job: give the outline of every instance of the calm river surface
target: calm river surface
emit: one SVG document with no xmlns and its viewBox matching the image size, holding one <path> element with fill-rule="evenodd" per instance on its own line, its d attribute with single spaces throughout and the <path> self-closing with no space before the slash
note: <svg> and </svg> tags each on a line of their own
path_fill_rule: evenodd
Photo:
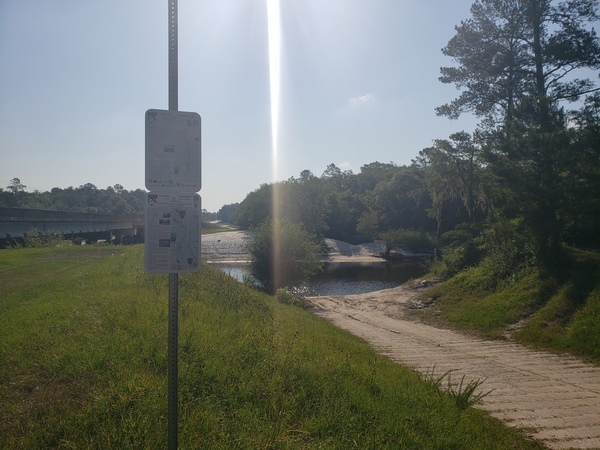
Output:
<svg viewBox="0 0 600 450">
<path fill-rule="evenodd" d="M 411 262 L 391 262 L 363 263 L 349 262 L 325 263 L 324 271 L 310 280 L 306 285 L 298 289 L 298 293 L 307 296 L 343 295 L 358 294 L 396 287 L 413 278 L 417 278 L 425 273 L 425 269 L 422 264 Z M 216 264 L 221 270 L 235 278 L 239 281 L 243 281 L 243 276 L 249 274 L 246 266 L 238 264 Z"/>
</svg>

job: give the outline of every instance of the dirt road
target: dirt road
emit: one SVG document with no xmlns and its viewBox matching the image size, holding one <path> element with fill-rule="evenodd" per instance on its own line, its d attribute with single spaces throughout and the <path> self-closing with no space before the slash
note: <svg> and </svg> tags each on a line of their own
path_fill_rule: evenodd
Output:
<svg viewBox="0 0 600 450">
<path fill-rule="evenodd" d="M 408 308 L 415 307 L 414 298 L 419 291 L 403 287 L 354 296 L 314 297 L 308 299 L 314 306 L 314 311 L 337 326 L 363 338 L 381 353 L 421 373 L 430 372 L 435 365 L 435 373 L 440 375 L 452 369 L 452 380 L 459 380 L 465 374 L 465 382 L 480 379 L 487 379 L 480 388 L 484 391 L 493 390 L 478 406 L 509 425 L 516 426 L 551 449 L 600 449 L 600 368 L 583 363 L 576 359 L 528 350 L 524 347 L 510 342 L 486 341 L 448 330 L 439 329 L 407 319 Z"/>
</svg>

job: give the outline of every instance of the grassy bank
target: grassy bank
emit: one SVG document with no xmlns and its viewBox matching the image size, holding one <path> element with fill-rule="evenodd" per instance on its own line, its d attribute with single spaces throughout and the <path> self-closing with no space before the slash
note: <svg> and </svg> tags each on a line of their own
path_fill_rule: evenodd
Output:
<svg viewBox="0 0 600 450">
<path fill-rule="evenodd" d="M 566 352 L 600 363 L 600 253 L 569 249 L 570 262 L 559 277 L 552 277 L 533 270 L 526 274 L 517 274 L 513 279 L 503 280 L 492 279 L 484 266 L 468 269 L 445 282 L 434 287 L 422 295 L 422 300 L 431 305 L 418 313 L 427 321 L 462 330 L 472 331 L 488 338 L 504 339 L 508 333 L 519 342 L 556 352 Z"/>
<path fill-rule="evenodd" d="M 297 307 L 278 303 L 273 298 L 250 290 L 206 264 L 199 274 L 180 276 L 180 328 L 179 333 L 180 449 L 317 449 L 399 449 L 522 449 L 541 448 L 477 410 L 459 408 L 453 398 L 439 394 L 434 385 L 422 382 L 414 373 L 375 354 L 364 342 Z M 167 447 L 167 276 L 148 276 L 143 270 L 143 247 L 87 247 L 52 249 L 26 249 L 3 251 L 0 260 L 0 448 L 154 449 Z"/>
</svg>

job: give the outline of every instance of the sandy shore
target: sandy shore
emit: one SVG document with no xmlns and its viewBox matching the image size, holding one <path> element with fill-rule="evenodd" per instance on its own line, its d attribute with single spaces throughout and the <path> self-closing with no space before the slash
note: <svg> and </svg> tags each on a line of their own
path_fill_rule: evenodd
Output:
<svg viewBox="0 0 600 450">
<path fill-rule="evenodd" d="M 202 258 L 208 262 L 221 263 L 244 263 L 248 261 L 248 254 L 244 248 L 251 239 L 247 231 L 234 231 L 232 232 L 224 232 L 205 235 L 201 236 L 201 248 Z"/>
<path fill-rule="evenodd" d="M 202 256 L 207 262 L 222 263 L 244 263 L 248 261 L 248 254 L 244 248 L 251 238 L 248 231 L 236 231 L 234 232 L 226 232 L 203 235 L 201 245 Z M 323 260 L 333 262 L 380 262 L 384 260 L 379 256 L 385 251 L 385 244 L 381 241 L 373 243 L 357 245 L 353 245 L 332 239 L 325 239 L 325 243 L 329 251 L 323 256 Z"/>
</svg>

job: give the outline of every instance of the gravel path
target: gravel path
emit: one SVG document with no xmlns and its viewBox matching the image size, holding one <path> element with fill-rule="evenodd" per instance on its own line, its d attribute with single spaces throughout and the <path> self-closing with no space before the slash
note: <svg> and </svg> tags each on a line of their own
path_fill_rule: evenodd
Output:
<svg viewBox="0 0 600 450">
<path fill-rule="evenodd" d="M 314 306 L 314 311 L 334 324 L 363 338 L 382 354 L 423 374 L 429 372 L 435 367 L 435 374 L 440 375 L 452 369 L 452 380 L 459 381 L 465 374 L 465 383 L 476 379 L 486 379 L 480 389 L 484 391 L 493 390 L 477 406 L 509 425 L 521 428 L 523 432 L 553 449 L 600 449 L 600 368 L 583 363 L 575 358 L 561 357 L 549 353 L 533 351 L 514 343 L 481 340 L 452 331 L 436 328 L 407 319 L 406 312 L 417 291 L 401 287 L 378 292 L 351 296 L 313 297 L 309 299 Z"/>
</svg>

